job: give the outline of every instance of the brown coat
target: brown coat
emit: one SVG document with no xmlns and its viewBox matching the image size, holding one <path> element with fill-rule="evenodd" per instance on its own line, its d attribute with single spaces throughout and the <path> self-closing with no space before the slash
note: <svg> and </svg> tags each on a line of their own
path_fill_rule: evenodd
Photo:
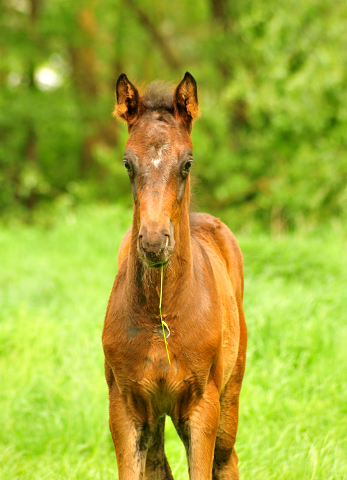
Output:
<svg viewBox="0 0 347 480">
<path fill-rule="evenodd" d="M 133 224 L 123 239 L 118 256 L 119 269 L 109 300 L 103 334 L 106 379 L 109 387 L 110 427 L 117 457 L 120 480 L 141 479 L 171 479 L 172 475 L 164 453 L 164 415 L 170 416 L 186 448 L 191 480 L 239 478 L 234 447 L 238 421 L 238 400 L 244 371 L 247 335 L 242 305 L 243 287 L 242 255 L 234 236 L 220 220 L 207 214 L 189 213 L 190 186 L 189 173 L 192 162 L 192 146 L 189 134 L 193 120 L 198 113 L 196 85 L 190 74 L 186 75 L 173 94 L 172 106 L 159 100 L 155 106 L 141 97 L 123 73 L 117 84 L 117 113 L 127 121 L 129 133 L 124 162 L 130 178 L 134 197 L 134 211 Z M 159 314 L 160 268 L 164 264 L 162 312 L 170 331 L 167 341 L 171 364 L 167 357 Z"/>
</svg>

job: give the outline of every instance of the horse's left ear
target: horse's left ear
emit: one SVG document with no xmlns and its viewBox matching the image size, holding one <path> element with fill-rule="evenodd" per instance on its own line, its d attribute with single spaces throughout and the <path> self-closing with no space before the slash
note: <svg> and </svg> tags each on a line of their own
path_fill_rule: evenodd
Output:
<svg viewBox="0 0 347 480">
<path fill-rule="evenodd" d="M 199 114 L 198 100 L 197 91 L 197 86 L 194 77 L 188 72 L 186 72 L 184 77 L 177 87 L 174 93 L 174 98 L 175 112 L 176 116 L 181 117 L 184 122 L 189 133 L 191 132 L 192 126 L 194 120 Z"/>
<path fill-rule="evenodd" d="M 142 112 L 143 106 L 139 93 L 135 86 L 128 80 L 127 76 L 123 72 L 119 77 L 117 81 L 116 88 L 117 104 L 114 111 L 114 115 L 119 117 L 125 120 L 130 128 L 131 126 Z"/>
</svg>

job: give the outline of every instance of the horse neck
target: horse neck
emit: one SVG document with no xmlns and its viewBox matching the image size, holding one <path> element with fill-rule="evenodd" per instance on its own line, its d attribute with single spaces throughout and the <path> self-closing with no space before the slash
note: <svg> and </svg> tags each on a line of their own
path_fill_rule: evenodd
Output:
<svg viewBox="0 0 347 480">
<path fill-rule="evenodd" d="M 164 266 L 163 297 L 163 306 L 166 306 L 177 300 L 183 290 L 182 288 L 183 282 L 188 284 L 192 276 L 193 267 L 189 219 L 189 209 L 190 191 L 188 182 L 179 221 L 174 233 L 175 243 L 174 251 L 168 265 Z M 140 259 L 137 249 L 137 242 L 139 231 L 136 208 L 134 206 L 134 211 L 132 227 L 132 236 L 128 259 L 127 280 L 131 289 L 134 293 L 132 301 L 143 302 L 143 297 L 147 298 L 146 307 L 149 311 L 158 312 L 159 297 L 161 278 L 161 268 L 151 268 L 144 265 Z"/>
</svg>

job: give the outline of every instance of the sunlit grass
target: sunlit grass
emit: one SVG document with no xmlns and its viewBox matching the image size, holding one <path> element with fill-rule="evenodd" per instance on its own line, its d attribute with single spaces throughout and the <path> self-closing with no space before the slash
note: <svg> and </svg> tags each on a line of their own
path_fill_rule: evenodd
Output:
<svg viewBox="0 0 347 480">
<path fill-rule="evenodd" d="M 119 242 L 131 220 L 131 212 L 124 212 L 119 208 L 86 208 L 62 217 L 53 228 L 14 226 L 0 227 L 0 479 L 117 479 L 116 461 L 108 428 L 107 390 L 103 375 L 103 359 L 101 333 L 106 304 L 116 270 L 116 258 Z M 347 480 L 347 318 L 347 263 L 346 238 L 342 232 L 332 232 L 308 237 L 300 234 L 274 239 L 264 235 L 239 237 L 244 254 L 246 283 L 245 310 L 249 333 L 248 363 L 241 397 L 239 430 L 237 445 L 242 479 L 277 480 Z M 185 453 L 171 423 L 167 422 L 166 450 L 176 479 L 187 479 Z"/>
</svg>

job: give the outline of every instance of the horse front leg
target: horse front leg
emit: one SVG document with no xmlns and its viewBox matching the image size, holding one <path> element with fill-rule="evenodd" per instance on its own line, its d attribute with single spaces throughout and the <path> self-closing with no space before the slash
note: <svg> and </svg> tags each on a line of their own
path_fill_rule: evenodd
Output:
<svg viewBox="0 0 347 480">
<path fill-rule="evenodd" d="M 114 379 L 112 371 L 106 361 L 105 368 L 106 377 L 109 389 L 109 425 L 117 459 L 119 480 L 139 480 L 144 478 L 146 455 L 150 436 L 148 430 L 142 426 L 146 423 L 135 419 L 124 398 L 120 393 Z"/>
<path fill-rule="evenodd" d="M 164 417 L 159 418 L 156 425 L 151 439 L 151 443 L 148 449 L 146 459 L 145 480 L 173 480 L 173 476 L 164 451 L 165 415 Z"/>
<path fill-rule="evenodd" d="M 134 421 L 123 398 L 110 392 L 109 405 L 109 424 L 117 459 L 119 480 L 141 480 L 144 476 L 147 447 L 146 435 L 138 423 Z"/>
<path fill-rule="evenodd" d="M 188 421 L 183 424 L 178 426 L 177 430 L 186 448 L 190 480 L 211 480 L 215 444 L 219 421 L 220 408 L 219 401 L 219 393 L 217 387 L 210 382 L 199 402 L 190 413 Z"/>
</svg>

